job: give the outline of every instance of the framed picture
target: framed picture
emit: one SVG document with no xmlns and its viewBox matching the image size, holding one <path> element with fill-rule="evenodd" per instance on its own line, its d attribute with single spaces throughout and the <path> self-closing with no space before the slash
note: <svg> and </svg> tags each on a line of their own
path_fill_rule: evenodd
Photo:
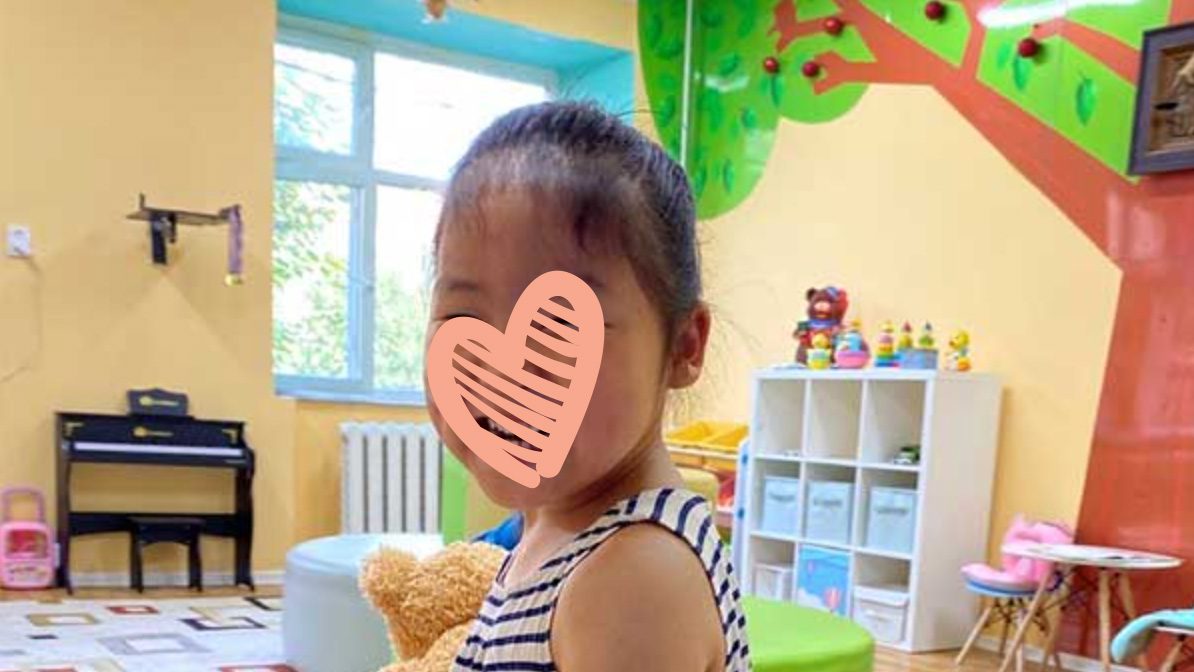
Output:
<svg viewBox="0 0 1194 672">
<path fill-rule="evenodd" d="M 1132 143 L 1128 172 L 1137 175 L 1194 168 L 1194 22 L 1149 31 L 1144 34 Z"/>
</svg>

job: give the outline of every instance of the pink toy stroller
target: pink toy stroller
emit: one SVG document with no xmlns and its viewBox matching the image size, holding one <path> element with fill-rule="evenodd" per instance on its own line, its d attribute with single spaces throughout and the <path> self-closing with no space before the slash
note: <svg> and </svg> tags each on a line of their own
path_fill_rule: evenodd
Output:
<svg viewBox="0 0 1194 672">
<path fill-rule="evenodd" d="M 55 548 L 51 531 L 45 521 L 45 507 L 43 494 L 35 488 L 6 488 L 0 491 L 0 587 L 7 589 L 30 590 L 52 587 L 56 567 Z M 36 520 L 26 521 L 13 520 L 12 511 L 15 500 L 22 495 L 34 498 L 37 509 Z"/>
</svg>

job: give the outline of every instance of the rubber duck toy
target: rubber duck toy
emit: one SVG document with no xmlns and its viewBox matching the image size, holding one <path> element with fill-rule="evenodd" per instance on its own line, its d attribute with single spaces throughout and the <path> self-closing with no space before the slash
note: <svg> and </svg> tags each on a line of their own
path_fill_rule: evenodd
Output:
<svg viewBox="0 0 1194 672">
<path fill-rule="evenodd" d="M 969 355 L 970 338 L 968 332 L 964 330 L 958 330 L 949 341 L 949 351 L 946 356 L 945 367 L 948 370 L 960 372 L 966 372 L 971 370 L 971 361 Z"/>
<path fill-rule="evenodd" d="M 896 348 L 897 355 L 913 348 L 913 329 L 909 322 L 905 322 L 904 321 Z"/>
<path fill-rule="evenodd" d="M 863 369 L 869 363 L 871 356 L 869 347 L 862 334 L 861 324 L 859 320 L 853 320 L 840 337 L 834 357 L 834 366 L 843 369 Z"/>
<path fill-rule="evenodd" d="M 809 369 L 818 370 L 825 370 L 830 368 L 832 361 L 832 351 L 829 337 L 823 333 L 814 334 L 811 340 L 811 346 L 807 352 L 807 365 Z"/>
<path fill-rule="evenodd" d="M 882 324 L 880 334 L 877 339 L 877 343 L 875 351 L 875 366 L 881 368 L 893 368 L 898 366 L 898 361 L 895 350 L 895 327 L 890 321 L 886 321 Z"/>
</svg>

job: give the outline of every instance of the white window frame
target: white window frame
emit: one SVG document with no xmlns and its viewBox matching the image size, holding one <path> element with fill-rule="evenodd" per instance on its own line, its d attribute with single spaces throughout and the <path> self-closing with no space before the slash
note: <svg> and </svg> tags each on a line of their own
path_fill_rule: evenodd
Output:
<svg viewBox="0 0 1194 672">
<path fill-rule="evenodd" d="M 381 389 L 374 387 L 375 283 L 376 196 L 379 185 L 444 193 L 446 181 L 384 170 L 373 166 L 374 140 L 374 55 L 383 53 L 544 86 L 550 99 L 558 94 L 558 81 L 553 71 L 479 57 L 297 17 L 281 16 L 275 43 L 319 51 L 352 59 L 355 65 L 353 135 L 350 153 L 346 155 L 275 144 L 275 180 L 309 181 L 350 187 L 355 195 L 351 208 L 347 316 L 347 377 L 339 378 L 274 373 L 275 389 L 279 395 L 308 399 L 421 406 L 427 403 L 423 389 Z"/>
</svg>

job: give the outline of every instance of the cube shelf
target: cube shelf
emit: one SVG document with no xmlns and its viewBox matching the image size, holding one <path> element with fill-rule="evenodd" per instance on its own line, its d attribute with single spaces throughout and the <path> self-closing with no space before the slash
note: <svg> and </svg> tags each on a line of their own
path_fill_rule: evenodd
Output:
<svg viewBox="0 0 1194 672">
<path fill-rule="evenodd" d="M 897 370 L 813 371 L 783 367 L 758 371 L 754 378 L 750 442 L 743 448 L 742 487 L 733 552 L 747 593 L 753 593 L 756 567 L 765 581 L 761 593 L 773 599 L 781 588 L 785 599 L 811 601 L 847 614 L 873 631 L 880 644 L 912 652 L 957 648 L 964 642 L 977 605 L 966 593 L 959 571 L 963 564 L 985 557 L 1002 389 L 997 379 L 987 374 Z M 799 563 L 802 553 L 819 558 L 833 577 L 813 576 Z M 920 446 L 920 463 L 899 465 L 893 461 L 906 445 Z"/>
</svg>

